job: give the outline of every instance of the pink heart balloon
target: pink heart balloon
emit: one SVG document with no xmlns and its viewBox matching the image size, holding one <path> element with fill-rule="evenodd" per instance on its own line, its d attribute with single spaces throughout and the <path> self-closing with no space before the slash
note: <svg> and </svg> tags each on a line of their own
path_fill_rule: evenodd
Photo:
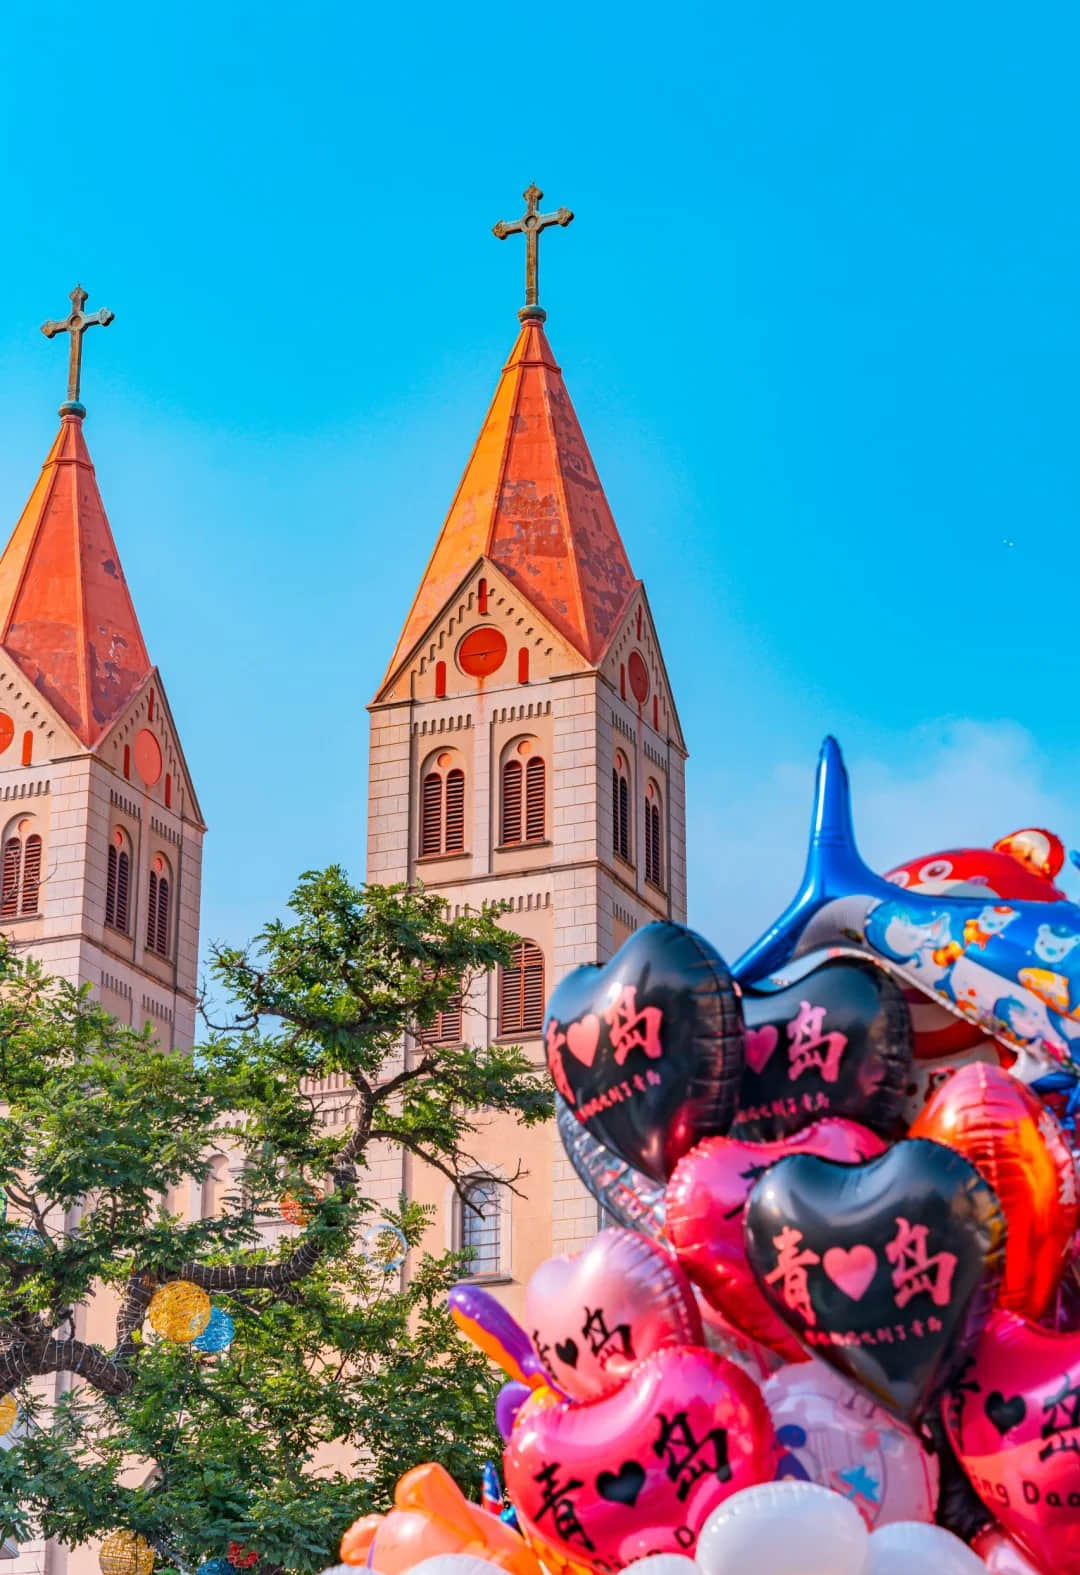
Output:
<svg viewBox="0 0 1080 1575">
<path fill-rule="evenodd" d="M 526 1321 L 537 1353 L 556 1387 L 574 1399 L 596 1399 L 616 1389 L 628 1377 L 639 1360 L 669 1345 L 704 1344 L 701 1319 L 691 1284 L 671 1254 L 645 1236 L 628 1229 L 611 1229 L 600 1232 L 579 1254 L 547 1259 L 534 1273 L 526 1290 Z"/>
<path fill-rule="evenodd" d="M 845 1118 L 828 1117 L 782 1139 L 758 1143 L 723 1137 L 707 1138 L 680 1160 L 669 1182 L 666 1197 L 666 1232 L 684 1269 L 731 1324 L 794 1362 L 806 1357 L 794 1334 L 774 1313 L 756 1283 L 746 1257 L 743 1229 L 744 1205 L 756 1181 L 773 1163 L 790 1154 L 807 1153 L 846 1163 L 857 1163 L 879 1156 L 887 1146 L 875 1133 Z"/>
<path fill-rule="evenodd" d="M 556 1567 L 565 1559 L 599 1570 L 617 1570 L 636 1559 L 662 1552 L 693 1554 L 699 1532 L 712 1511 L 740 1489 L 773 1478 L 777 1457 L 773 1428 L 762 1396 L 752 1380 L 723 1358 L 701 1347 L 666 1348 L 643 1360 L 620 1390 L 586 1405 L 559 1398 L 552 1390 L 539 1390 L 522 1408 L 504 1455 L 505 1482 L 523 1530 L 539 1556 Z"/>
<path fill-rule="evenodd" d="M 809 1480 L 843 1495 L 858 1509 L 869 1529 L 897 1522 L 932 1522 L 938 1497 L 939 1469 L 936 1457 L 928 1455 L 916 1435 L 862 1391 L 818 1360 L 782 1368 L 762 1386 L 782 1451 L 778 1472 L 779 1480 Z"/>
<path fill-rule="evenodd" d="M 945 1401 L 944 1416 L 952 1444 L 978 1495 L 1007 1532 L 1041 1565 L 1058 1575 L 1080 1575 L 1080 1334 L 1050 1332 L 1015 1314 L 996 1309 L 988 1321 L 972 1359 Z"/>
</svg>

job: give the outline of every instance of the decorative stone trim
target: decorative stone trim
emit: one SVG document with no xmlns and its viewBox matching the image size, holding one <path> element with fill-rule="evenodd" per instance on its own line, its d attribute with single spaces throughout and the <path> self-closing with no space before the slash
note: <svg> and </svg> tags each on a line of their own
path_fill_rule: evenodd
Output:
<svg viewBox="0 0 1080 1575">
<path fill-rule="evenodd" d="M 35 781 L 27 781 L 9 784 L 0 790 L 0 799 L 5 801 L 39 796 L 50 793 L 50 779 L 39 779 Z"/>
</svg>

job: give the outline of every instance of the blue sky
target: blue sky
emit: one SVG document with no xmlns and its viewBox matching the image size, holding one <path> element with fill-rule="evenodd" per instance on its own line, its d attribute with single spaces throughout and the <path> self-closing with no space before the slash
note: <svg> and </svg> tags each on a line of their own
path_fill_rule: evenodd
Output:
<svg viewBox="0 0 1080 1575">
<path fill-rule="evenodd" d="M 280 907 L 298 870 L 338 859 L 363 872 L 367 702 L 383 669 L 516 329 L 522 247 L 489 235 L 531 179 L 578 217 L 546 240 L 541 274 L 550 335 L 636 570 L 646 580 L 690 745 L 691 918 L 733 956 L 785 902 L 800 872 L 814 756 L 822 733 L 835 730 L 848 753 L 864 850 L 879 863 L 1049 820 L 1079 841 L 1076 633 L 1080 251 L 1074 9 L 912 4 L 900 12 L 852 4 L 746 6 L 589 4 L 372 7 L 338 4 L 11 4 L 0 73 L 7 241 L 0 255 L 0 527 L 13 524 L 52 438 L 66 356 L 37 332 L 79 278 L 117 321 L 87 340 L 87 436 L 152 656 L 160 664 L 207 817 L 204 935 L 239 940 Z"/>
</svg>

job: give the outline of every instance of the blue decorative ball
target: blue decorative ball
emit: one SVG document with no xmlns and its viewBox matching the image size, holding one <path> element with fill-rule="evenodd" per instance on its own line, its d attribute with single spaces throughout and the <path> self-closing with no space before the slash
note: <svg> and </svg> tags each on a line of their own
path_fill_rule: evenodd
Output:
<svg viewBox="0 0 1080 1575">
<path fill-rule="evenodd" d="M 30 1227 L 17 1227 L 5 1226 L 0 1234 L 0 1252 L 5 1252 L 8 1256 L 20 1259 L 25 1259 L 41 1249 L 44 1244 L 38 1233 Z"/>
<path fill-rule="evenodd" d="M 216 1557 L 203 1562 L 198 1568 L 197 1575 L 233 1575 L 233 1568 L 226 1557 Z"/>
<path fill-rule="evenodd" d="M 203 1332 L 191 1342 L 192 1349 L 205 1354 L 220 1354 L 230 1346 L 235 1336 L 235 1325 L 231 1315 L 215 1305 L 211 1310 L 209 1322 Z M 216 1570 L 210 1570 L 208 1564 L 201 1567 L 204 1575 L 222 1575 Z M 210 1560 L 209 1564 L 215 1564 L 220 1561 Z M 231 1570 L 226 1559 L 224 1564 Z"/>
</svg>

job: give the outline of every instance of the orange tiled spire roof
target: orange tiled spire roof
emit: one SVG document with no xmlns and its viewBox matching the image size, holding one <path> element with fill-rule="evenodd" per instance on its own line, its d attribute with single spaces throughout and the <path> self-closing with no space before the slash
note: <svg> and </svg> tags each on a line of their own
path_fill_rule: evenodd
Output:
<svg viewBox="0 0 1080 1575">
<path fill-rule="evenodd" d="M 636 580 L 542 323 L 542 311 L 527 316 L 506 366 L 404 627 L 390 669 L 391 675 L 424 633 L 467 572 L 482 555 L 490 559 L 590 663 L 598 662 Z"/>
<path fill-rule="evenodd" d="M 86 293 L 78 286 L 72 296 L 75 309 L 68 320 L 44 325 L 45 334 L 71 331 L 72 347 L 67 401 L 61 406 L 61 426 L 33 492 L 0 559 L 0 644 L 86 746 L 94 746 L 152 669 L 106 515 L 82 429 L 85 412 L 78 398 L 82 335 L 86 327 L 112 321 L 112 313 L 82 314 Z"/>
<path fill-rule="evenodd" d="M 387 675 L 390 679 L 480 556 L 490 559 L 589 662 L 597 664 L 636 581 L 543 326 L 546 316 L 538 301 L 538 244 L 543 231 L 555 225 L 565 228 L 575 217 L 565 206 L 547 215 L 538 212 L 543 193 L 533 184 L 525 190 L 526 213 L 516 221 L 496 223 L 493 233 L 501 240 L 520 233 L 525 239 L 525 304 L 518 314 L 522 326 L 408 616 Z"/>
</svg>

